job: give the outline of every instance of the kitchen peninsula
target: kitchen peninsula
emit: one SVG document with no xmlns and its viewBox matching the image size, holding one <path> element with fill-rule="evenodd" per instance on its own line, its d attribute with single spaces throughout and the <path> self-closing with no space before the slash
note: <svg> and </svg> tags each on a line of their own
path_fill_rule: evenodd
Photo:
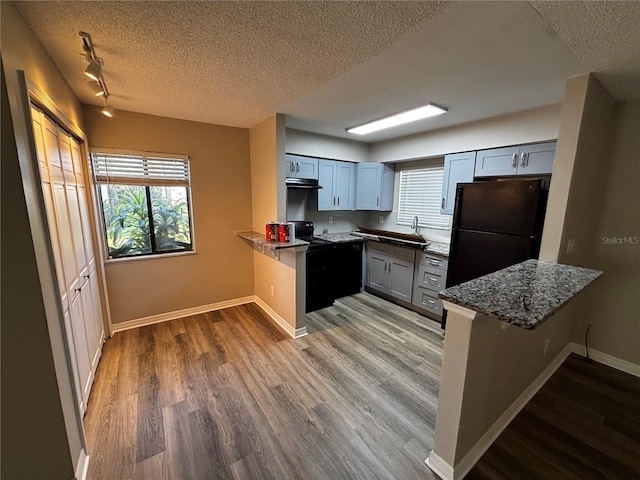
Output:
<svg viewBox="0 0 640 480">
<path fill-rule="evenodd" d="M 554 346 L 559 353 L 553 358 L 549 357 L 549 339 L 554 337 L 554 329 L 561 328 L 562 319 L 552 317 L 581 291 L 602 275 L 601 271 L 534 260 L 527 261 L 441 291 L 440 295 L 448 315 L 442 373 L 433 449 L 426 462 L 442 479 L 462 478 L 501 432 L 562 362 L 570 352 L 570 345 Z"/>
</svg>

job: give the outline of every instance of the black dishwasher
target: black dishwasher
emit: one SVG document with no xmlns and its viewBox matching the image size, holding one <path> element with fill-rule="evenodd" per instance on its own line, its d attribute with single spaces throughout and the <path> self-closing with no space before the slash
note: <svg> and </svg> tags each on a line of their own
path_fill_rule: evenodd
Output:
<svg viewBox="0 0 640 480">
<path fill-rule="evenodd" d="M 362 287 L 362 267 L 363 245 L 363 241 L 349 242 L 337 243 L 337 248 L 333 265 L 335 294 L 336 298 L 352 295 L 360 292 Z"/>
</svg>

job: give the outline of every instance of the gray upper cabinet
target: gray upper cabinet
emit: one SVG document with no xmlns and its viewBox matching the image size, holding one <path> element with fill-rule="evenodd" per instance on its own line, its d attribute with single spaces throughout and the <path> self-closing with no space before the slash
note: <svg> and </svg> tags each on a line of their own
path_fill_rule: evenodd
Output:
<svg viewBox="0 0 640 480">
<path fill-rule="evenodd" d="M 517 174 L 528 175 L 552 174 L 553 164 L 557 142 L 547 142 L 545 143 L 522 146 L 520 150 L 520 161 Z"/>
<path fill-rule="evenodd" d="M 464 152 L 466 153 L 453 154 L 445 156 L 442 192 L 441 214 L 453 215 L 455 203 L 456 187 L 458 183 L 473 182 L 476 156 L 476 152 Z"/>
<path fill-rule="evenodd" d="M 300 155 L 286 154 L 286 177 L 291 178 L 295 178 L 318 179 L 318 159 L 316 158 L 301 156 Z"/>
<path fill-rule="evenodd" d="M 392 211 L 393 203 L 395 172 L 394 168 L 389 165 L 381 163 L 357 163 L 356 210 Z"/>
<path fill-rule="evenodd" d="M 476 154 L 475 169 L 475 177 L 511 176 L 516 175 L 547 175 L 552 173 L 553 161 L 555 153 L 556 142 L 544 142 L 546 143 L 501 148 L 479 151 Z"/>
<path fill-rule="evenodd" d="M 339 161 L 320 159 L 318 162 L 318 176 L 319 184 L 322 188 L 314 195 L 310 195 L 310 208 L 314 208 L 320 211 L 341 210 L 354 210 L 355 206 L 356 174 L 356 167 L 355 163 Z"/>
</svg>

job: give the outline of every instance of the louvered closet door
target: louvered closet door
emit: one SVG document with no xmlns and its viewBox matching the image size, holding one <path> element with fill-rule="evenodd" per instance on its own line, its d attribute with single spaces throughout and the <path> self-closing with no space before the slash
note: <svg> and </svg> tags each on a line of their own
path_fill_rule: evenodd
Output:
<svg viewBox="0 0 640 480">
<path fill-rule="evenodd" d="M 37 108 L 32 108 L 33 130 L 40 169 L 43 193 L 56 270 L 64 313 L 65 327 L 70 346 L 79 408 L 83 414 L 85 410 L 101 351 L 104 334 L 100 296 L 97 278 L 82 165 L 79 143 L 47 116 Z"/>
</svg>

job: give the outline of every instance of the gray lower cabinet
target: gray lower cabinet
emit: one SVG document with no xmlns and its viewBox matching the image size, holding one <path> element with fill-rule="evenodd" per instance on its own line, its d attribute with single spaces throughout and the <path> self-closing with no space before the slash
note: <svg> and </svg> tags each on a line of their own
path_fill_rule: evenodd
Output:
<svg viewBox="0 0 640 480">
<path fill-rule="evenodd" d="M 448 259 L 431 254 L 419 252 L 416 258 L 415 274 L 412 301 L 413 305 L 434 315 L 440 320 L 443 313 L 442 301 L 438 298 L 438 292 L 445 288 L 448 263 Z"/>
<path fill-rule="evenodd" d="M 389 245 L 376 242 L 367 242 L 367 286 L 372 289 L 410 303 L 412 295 L 415 259 L 415 249 Z"/>
</svg>

